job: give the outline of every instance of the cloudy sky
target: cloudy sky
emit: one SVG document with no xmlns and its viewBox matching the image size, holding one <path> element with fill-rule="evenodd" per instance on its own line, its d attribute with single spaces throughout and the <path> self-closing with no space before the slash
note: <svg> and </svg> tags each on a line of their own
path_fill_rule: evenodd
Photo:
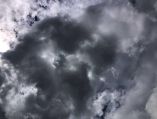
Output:
<svg viewBox="0 0 157 119">
<path fill-rule="evenodd" d="M 0 0 L 0 119 L 127 119 L 157 119 L 157 33 L 157 0 L 13 0 Z"/>
</svg>

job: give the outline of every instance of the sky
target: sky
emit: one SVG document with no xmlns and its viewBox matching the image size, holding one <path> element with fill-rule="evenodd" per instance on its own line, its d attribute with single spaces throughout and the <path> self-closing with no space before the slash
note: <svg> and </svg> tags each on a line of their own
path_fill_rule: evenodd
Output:
<svg viewBox="0 0 157 119">
<path fill-rule="evenodd" d="M 13 0 L 0 0 L 0 90 L 0 119 L 127 119 L 157 119 L 156 109 L 157 111 L 157 61 L 157 36 L 156 32 L 157 28 L 157 0 Z"/>
</svg>

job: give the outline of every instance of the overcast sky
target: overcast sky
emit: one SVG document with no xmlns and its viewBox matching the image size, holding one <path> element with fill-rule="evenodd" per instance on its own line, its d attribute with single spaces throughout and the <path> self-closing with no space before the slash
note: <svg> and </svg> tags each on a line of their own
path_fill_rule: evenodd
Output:
<svg viewBox="0 0 157 119">
<path fill-rule="evenodd" d="M 13 0 L 0 0 L 0 119 L 157 119 L 157 71 L 157 33 L 157 0 Z"/>
</svg>

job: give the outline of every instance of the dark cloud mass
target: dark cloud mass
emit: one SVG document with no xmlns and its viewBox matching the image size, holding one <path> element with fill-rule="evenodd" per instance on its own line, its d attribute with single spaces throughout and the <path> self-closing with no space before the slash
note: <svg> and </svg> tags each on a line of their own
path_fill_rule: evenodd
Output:
<svg viewBox="0 0 157 119">
<path fill-rule="evenodd" d="M 108 0 L 106 1 L 92 5 L 84 9 L 83 14 L 76 18 L 66 14 L 59 14 L 54 17 L 47 17 L 40 21 L 39 16 L 33 17 L 31 13 L 27 16 L 31 29 L 28 33 L 18 37 L 18 44 L 10 50 L 1 54 L 2 65 L 0 71 L 0 119 L 127 119 L 153 119 L 157 118 L 157 116 L 152 113 L 150 105 L 155 102 L 150 102 L 153 90 L 156 88 L 156 60 L 157 56 L 156 49 L 156 21 L 151 18 L 156 19 L 156 6 L 157 2 L 154 0 L 123 0 L 117 0 L 113 1 Z M 47 6 L 40 4 L 39 6 L 44 10 L 49 10 Z M 65 1 L 60 0 L 58 4 L 63 4 Z M 155 106 L 153 109 L 157 109 Z"/>
<path fill-rule="evenodd" d="M 36 96 L 32 95 L 28 96 L 26 100 L 26 106 L 22 113 L 25 114 L 29 113 L 33 114 L 38 115 L 43 119 L 45 118 L 49 119 L 54 118 L 68 118 L 71 113 L 72 113 L 78 117 L 83 113 L 89 111 L 86 106 L 89 99 L 93 91 L 92 90 L 89 79 L 87 75 L 88 71 L 88 64 L 81 62 L 76 66 L 76 70 L 68 70 L 68 62 L 65 55 L 61 54 L 62 52 L 70 54 L 75 52 L 79 48 L 81 44 L 80 43 L 86 40 L 89 40 L 90 37 L 87 29 L 73 21 L 66 21 L 67 18 L 57 17 L 55 18 L 49 18 L 40 23 L 37 27 L 37 31 L 29 34 L 18 40 L 21 42 L 16 46 L 14 50 L 7 52 L 3 54 L 3 58 L 8 60 L 10 62 L 23 74 L 27 75 L 26 83 L 30 85 L 31 84 L 35 84 L 39 91 Z M 57 59 L 54 63 L 55 69 L 49 64 L 40 57 L 39 55 L 41 51 L 46 50 L 47 47 L 53 47 L 52 45 L 49 45 L 52 40 L 54 44 L 55 43 L 54 47 L 58 50 L 55 54 L 59 54 Z M 45 38 L 44 40 L 40 40 L 41 36 L 37 35 L 42 33 Z M 74 108 L 71 112 L 69 105 L 65 103 L 71 104 Z"/>
<path fill-rule="evenodd" d="M 4 54 L 3 53 L 3 57 L 7 59 L 12 63 L 16 65 L 18 62 L 18 64 L 27 57 L 31 57 L 37 53 L 44 45 L 45 44 L 51 40 L 56 44 L 59 49 L 66 53 L 73 53 L 76 51 L 83 41 L 89 39 L 90 37 L 87 29 L 82 26 L 81 24 L 77 23 L 74 21 L 67 21 L 70 19 L 66 17 L 64 18 L 57 17 L 55 18 L 49 18 L 43 21 L 36 27 L 37 31 L 34 32 L 25 36 L 26 37 L 22 38 L 19 39 L 20 43 L 13 51 L 10 51 Z M 43 41 L 42 39 L 43 37 Z"/>
<path fill-rule="evenodd" d="M 5 115 L 6 114 L 2 107 L 0 107 L 0 118 L 5 119 L 7 119 Z"/>
</svg>

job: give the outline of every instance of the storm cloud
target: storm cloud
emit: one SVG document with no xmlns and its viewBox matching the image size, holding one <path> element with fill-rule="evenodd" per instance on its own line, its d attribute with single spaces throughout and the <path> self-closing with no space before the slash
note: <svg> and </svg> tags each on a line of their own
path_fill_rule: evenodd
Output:
<svg viewBox="0 0 157 119">
<path fill-rule="evenodd" d="M 32 14 L 27 15 L 28 21 L 30 28 L 29 32 L 21 35 L 16 32 L 17 43 L 14 43 L 14 48 L 11 44 L 11 49 L 1 54 L 0 67 L 0 118 L 7 119 L 94 119 L 125 119 L 126 117 L 129 119 L 154 119 L 157 117 L 154 110 L 156 105 L 156 57 L 156 1 L 128 0 L 118 0 L 114 1 L 110 0 L 94 2 L 81 9 L 79 15 L 76 15 L 62 11 L 56 15 L 50 15 L 44 16 L 45 12 L 35 15 L 34 18 Z M 74 10 L 70 5 L 82 4 L 77 1 L 65 2 L 62 1 L 52 2 L 35 1 L 34 5 L 39 4 L 37 11 L 49 11 L 51 7 L 47 4 L 56 4 Z M 78 12 L 75 8 L 75 13 L 79 13 Z"/>
</svg>

